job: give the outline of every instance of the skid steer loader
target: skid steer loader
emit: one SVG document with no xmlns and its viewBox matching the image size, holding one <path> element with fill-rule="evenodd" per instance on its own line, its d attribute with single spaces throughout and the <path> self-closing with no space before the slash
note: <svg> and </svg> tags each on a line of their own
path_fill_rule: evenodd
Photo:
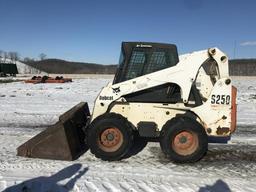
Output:
<svg viewBox="0 0 256 192">
<path fill-rule="evenodd" d="M 227 143 L 236 128 L 236 89 L 232 84 L 231 78 L 229 77 L 228 58 L 218 47 L 179 56 L 175 45 L 171 44 L 139 42 L 123 42 L 121 48 L 121 54 L 118 68 L 113 81 L 103 88 L 95 101 L 93 112 L 90 114 L 87 103 L 80 103 L 60 117 L 60 121 L 25 143 L 18 148 L 18 155 L 28 157 L 67 160 L 74 160 L 89 149 L 97 157 L 107 161 L 119 160 L 127 156 L 132 147 L 138 144 L 138 140 L 145 141 L 159 141 L 163 152 L 174 162 L 194 162 L 199 160 L 207 153 L 208 143 L 215 142 Z"/>
</svg>

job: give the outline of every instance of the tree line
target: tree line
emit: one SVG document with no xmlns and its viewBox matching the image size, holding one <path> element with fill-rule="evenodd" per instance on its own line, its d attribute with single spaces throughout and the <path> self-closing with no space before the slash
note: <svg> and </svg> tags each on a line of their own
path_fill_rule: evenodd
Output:
<svg viewBox="0 0 256 192">
<path fill-rule="evenodd" d="M 6 63 L 8 61 L 10 61 L 14 63 L 19 60 L 19 54 L 16 52 L 8 52 L 0 50 L 0 61 Z"/>
<path fill-rule="evenodd" d="M 38 60 L 33 58 L 27 57 L 23 57 L 25 58 L 21 59 L 20 54 L 18 52 L 14 51 L 7 52 L 7 51 L 0 50 L 0 62 L 6 63 L 9 62 L 16 63 L 18 61 L 28 62 L 31 61 L 36 61 Z M 39 54 L 38 56 L 41 61 L 46 59 L 47 57 L 47 55 L 43 53 Z"/>
</svg>

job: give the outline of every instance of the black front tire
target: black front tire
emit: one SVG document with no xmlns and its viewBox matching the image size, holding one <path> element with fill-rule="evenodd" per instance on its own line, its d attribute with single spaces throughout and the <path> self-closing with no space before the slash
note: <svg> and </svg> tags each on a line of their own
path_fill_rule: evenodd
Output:
<svg viewBox="0 0 256 192">
<path fill-rule="evenodd" d="M 208 138 L 206 133 L 202 125 L 195 120 L 191 119 L 187 117 L 179 117 L 168 121 L 163 127 L 160 137 L 160 145 L 163 152 L 173 161 L 177 163 L 189 163 L 199 161 L 206 153 L 208 149 Z"/>
<path fill-rule="evenodd" d="M 87 143 L 90 149 L 91 153 L 95 155 L 98 158 L 108 161 L 114 161 L 122 159 L 129 151 L 133 144 L 133 130 L 131 125 L 129 121 L 121 115 L 113 113 L 108 113 L 98 117 L 92 122 L 87 131 Z"/>
</svg>

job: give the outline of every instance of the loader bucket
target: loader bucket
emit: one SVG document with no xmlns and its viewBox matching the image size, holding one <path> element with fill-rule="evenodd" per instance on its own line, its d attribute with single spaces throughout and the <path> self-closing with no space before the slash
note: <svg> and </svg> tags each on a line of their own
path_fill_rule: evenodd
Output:
<svg viewBox="0 0 256 192">
<path fill-rule="evenodd" d="M 90 116 L 89 108 L 87 103 L 81 102 L 59 117 L 59 121 L 23 144 L 17 148 L 17 155 L 19 156 L 35 158 L 49 159 L 60 160 L 74 160 L 84 153 L 88 150 L 88 148 L 85 143 L 85 135 L 82 129 L 86 126 Z"/>
</svg>

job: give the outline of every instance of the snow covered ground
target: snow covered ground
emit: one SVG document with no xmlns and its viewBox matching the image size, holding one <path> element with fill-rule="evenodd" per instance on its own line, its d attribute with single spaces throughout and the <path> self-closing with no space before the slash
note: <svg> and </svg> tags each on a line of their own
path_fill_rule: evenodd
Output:
<svg viewBox="0 0 256 192">
<path fill-rule="evenodd" d="M 88 152 L 73 162 L 56 161 L 24 158 L 16 156 L 16 148 L 21 144 L 42 130 L 49 125 L 54 123 L 58 120 L 58 116 L 81 101 L 87 101 L 92 110 L 94 100 L 101 88 L 107 83 L 112 80 L 112 76 L 85 76 L 81 79 L 74 79 L 74 82 L 65 84 L 27 84 L 20 82 L 0 84 L 0 192 L 8 187 L 8 191 L 35 191 L 39 192 L 44 191 L 114 191 L 143 191 L 147 192 L 156 191 L 182 191 L 186 192 L 193 191 L 256 191 L 256 92 L 256 78 L 244 78 L 238 77 L 234 78 L 234 83 L 238 89 L 238 129 L 229 144 L 210 144 L 208 153 L 200 162 L 193 164 L 180 165 L 174 164 L 164 157 L 158 143 L 149 143 L 142 152 L 130 158 L 117 162 L 105 162 L 95 158 Z"/>
</svg>

